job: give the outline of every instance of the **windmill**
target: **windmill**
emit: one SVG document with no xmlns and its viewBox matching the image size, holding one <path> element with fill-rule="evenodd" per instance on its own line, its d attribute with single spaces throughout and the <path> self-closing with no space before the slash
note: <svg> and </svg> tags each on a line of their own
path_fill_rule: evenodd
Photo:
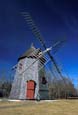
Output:
<svg viewBox="0 0 78 115">
<path fill-rule="evenodd" d="M 30 15 L 28 14 L 30 13 L 23 13 L 23 15 L 24 15 L 27 22 L 36 38 L 39 39 L 39 40 L 41 44 L 44 48 L 44 51 L 43 51 L 39 48 L 37 49 L 33 46 L 35 45 L 31 45 L 30 49 L 29 49 L 22 55 L 18 58 L 17 69 L 15 65 L 16 71 L 11 91 L 10 96 L 11 99 L 49 99 L 49 95 L 48 95 L 49 93 L 48 80 L 46 76 L 45 68 L 43 67 L 47 62 L 44 56 L 47 53 L 49 55 L 50 59 L 54 65 L 61 78 L 64 80 L 62 75 L 56 63 L 54 58 L 50 53 L 51 50 L 57 46 L 62 44 L 62 41 L 59 41 L 55 43 L 52 47 L 48 48 L 47 48 L 41 35 L 38 29 L 32 19 Z"/>
<path fill-rule="evenodd" d="M 22 12 L 23 15 L 28 25 L 36 39 L 38 39 L 39 40 L 41 45 L 42 45 L 45 50 L 47 49 L 47 47 L 44 41 L 43 37 L 40 32 L 38 28 L 34 22 L 30 14 L 31 13 L 26 12 Z M 53 56 L 50 52 L 51 51 L 47 51 L 47 53 L 49 57 L 57 71 L 60 76 L 63 80 L 65 85 L 66 85 L 64 78 L 55 60 Z M 65 40 L 60 41 L 62 42 L 58 41 L 56 44 L 60 44 L 60 47 L 62 43 L 64 43 Z"/>
</svg>

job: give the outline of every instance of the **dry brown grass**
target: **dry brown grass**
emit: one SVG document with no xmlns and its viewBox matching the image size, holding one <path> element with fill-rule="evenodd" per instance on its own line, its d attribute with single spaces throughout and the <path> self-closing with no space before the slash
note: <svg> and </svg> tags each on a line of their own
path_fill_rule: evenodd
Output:
<svg viewBox="0 0 78 115">
<path fill-rule="evenodd" d="M 58 100 L 60 101 L 48 102 L 31 102 L 33 101 L 29 102 L 31 101 L 17 102 L 0 102 L 0 115 L 78 115 L 78 100 Z"/>
</svg>

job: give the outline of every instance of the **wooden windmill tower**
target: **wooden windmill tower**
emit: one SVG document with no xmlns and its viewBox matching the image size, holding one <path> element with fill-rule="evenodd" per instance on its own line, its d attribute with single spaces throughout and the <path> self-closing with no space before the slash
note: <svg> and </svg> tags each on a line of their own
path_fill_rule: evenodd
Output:
<svg viewBox="0 0 78 115">
<path fill-rule="evenodd" d="M 13 99 L 49 99 L 48 90 L 48 79 L 46 77 L 45 70 L 43 67 L 39 72 L 40 66 L 44 65 L 44 64 L 46 61 L 42 54 L 41 50 L 39 49 L 37 49 L 33 46 L 31 46 L 30 49 L 27 50 L 23 55 L 18 58 L 18 62 L 16 72 L 12 86 L 11 92 L 10 94 L 10 98 Z"/>
</svg>

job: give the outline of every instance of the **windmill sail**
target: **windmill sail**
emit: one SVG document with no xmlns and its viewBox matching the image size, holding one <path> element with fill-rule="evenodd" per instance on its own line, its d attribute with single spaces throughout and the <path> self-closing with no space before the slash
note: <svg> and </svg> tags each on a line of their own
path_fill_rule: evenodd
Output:
<svg viewBox="0 0 78 115">
<path fill-rule="evenodd" d="M 24 12 L 22 13 L 27 23 L 35 37 L 39 40 L 41 44 L 44 48 L 46 51 L 46 47 L 47 48 L 42 35 L 41 35 L 39 30 L 36 25 L 32 19 L 32 18 L 28 12 Z M 54 55 L 50 55 L 52 54 L 48 51 L 47 53 L 49 57 L 54 65 L 61 78 L 63 79 L 65 85 L 65 82 L 64 77 L 63 77 L 61 72 L 53 56 Z"/>
</svg>

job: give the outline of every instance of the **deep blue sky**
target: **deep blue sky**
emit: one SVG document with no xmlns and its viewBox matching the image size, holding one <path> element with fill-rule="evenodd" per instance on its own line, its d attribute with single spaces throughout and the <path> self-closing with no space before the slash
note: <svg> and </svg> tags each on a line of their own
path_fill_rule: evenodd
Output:
<svg viewBox="0 0 78 115">
<path fill-rule="evenodd" d="M 67 40 L 63 47 L 61 47 L 59 51 L 55 54 L 54 55 L 55 58 L 59 65 L 60 63 L 63 65 L 63 69 L 68 73 L 70 77 L 75 78 L 77 78 L 78 76 L 78 4 L 77 0 L 0 0 L 0 72 L 1 74 L 4 69 L 6 71 L 7 75 L 9 74 L 12 67 L 14 65 L 17 63 L 17 60 L 20 55 L 29 48 L 32 42 L 33 42 L 36 47 L 41 47 L 40 43 L 39 42 L 32 34 L 25 21 L 23 15 L 22 17 L 21 12 L 26 11 L 30 12 L 35 22 L 39 28 L 41 32 L 44 37 L 47 47 L 51 46 L 56 39 L 63 39 L 65 36 Z"/>
</svg>

